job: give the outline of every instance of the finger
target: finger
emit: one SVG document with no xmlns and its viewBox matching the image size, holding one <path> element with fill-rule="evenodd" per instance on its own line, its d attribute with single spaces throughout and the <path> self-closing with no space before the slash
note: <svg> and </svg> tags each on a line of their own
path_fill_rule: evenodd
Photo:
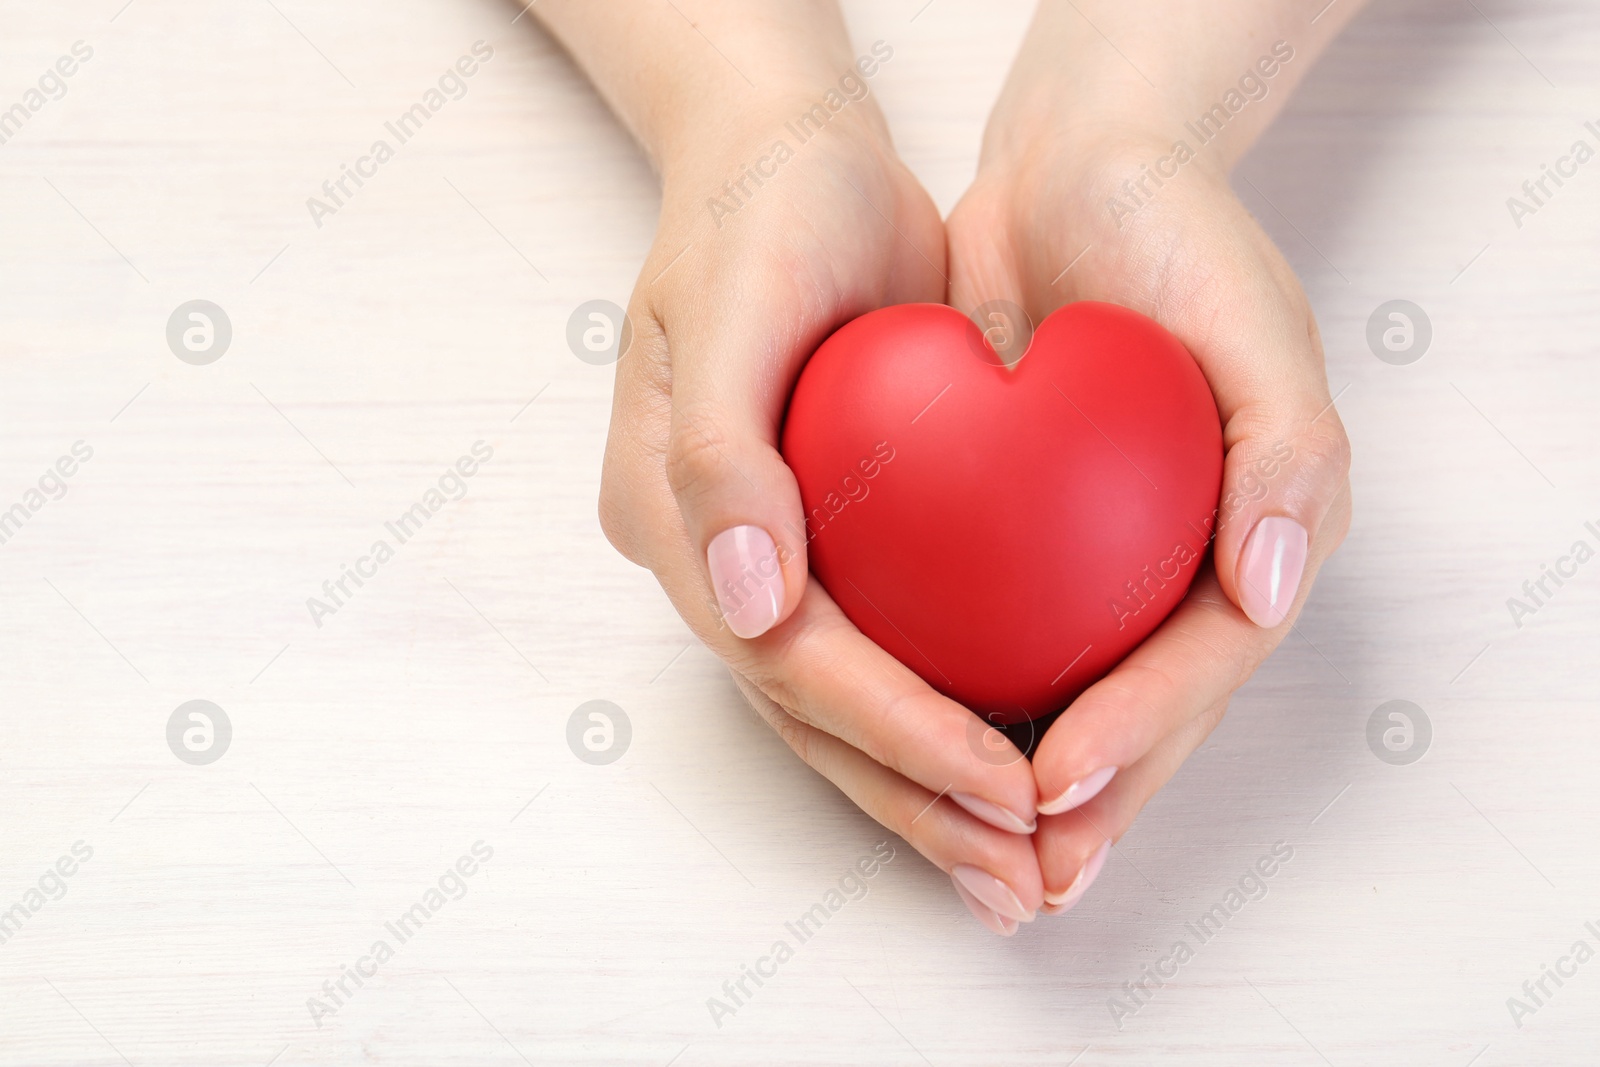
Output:
<svg viewBox="0 0 1600 1067">
<path fill-rule="evenodd" d="M 1000 829 L 1024 835 L 1034 831 L 1037 796 L 1034 771 L 1014 745 L 995 747 L 984 722 L 961 705 L 935 692 L 916 674 L 875 645 L 848 620 L 820 585 L 812 582 L 794 616 L 794 624 L 746 646 L 725 650 L 730 662 L 797 718 L 838 738 L 896 772 L 953 801 Z"/>
<path fill-rule="evenodd" d="M 1226 699 L 1216 702 L 1168 736 L 1139 761 L 1129 766 L 1092 799 L 1066 813 L 1042 818 L 1034 842 L 1045 887 L 1045 901 L 1041 913 L 1058 916 L 1078 904 L 1100 873 L 1116 844 L 1131 825 L 1137 815 L 1219 722 L 1227 705 Z"/>
<path fill-rule="evenodd" d="M 757 638 L 789 615 L 797 604 L 806 583 L 807 564 L 799 487 L 776 447 L 783 405 L 801 360 L 833 324 L 819 321 L 787 327 L 776 326 L 783 313 L 760 295 L 735 293 L 717 313 L 675 302 L 663 324 L 673 366 L 666 474 L 691 541 L 696 547 L 728 628 L 740 639 Z"/>
<path fill-rule="evenodd" d="M 1271 630 L 1284 624 L 1305 578 L 1305 566 L 1313 541 L 1321 541 L 1324 554 L 1342 541 L 1348 523 L 1327 526 L 1328 513 L 1347 486 L 1351 447 L 1319 373 L 1315 382 L 1302 383 L 1304 390 L 1297 398 L 1287 390 L 1253 399 L 1229 421 L 1229 434 L 1239 434 L 1227 451 L 1223 489 L 1217 520 L 1214 554 L 1219 582 L 1231 601 L 1257 626 Z"/>
<path fill-rule="evenodd" d="M 1031 838 L 996 830 L 948 800 L 899 775 L 830 734 L 802 722 L 759 689 L 752 681 L 735 672 L 734 679 L 751 704 L 807 764 L 830 780 L 864 812 L 912 845 L 918 852 L 950 876 L 958 894 L 981 922 L 1004 937 L 1014 933 L 1019 922 L 1032 921 L 1043 900 L 1043 886 Z"/>
</svg>

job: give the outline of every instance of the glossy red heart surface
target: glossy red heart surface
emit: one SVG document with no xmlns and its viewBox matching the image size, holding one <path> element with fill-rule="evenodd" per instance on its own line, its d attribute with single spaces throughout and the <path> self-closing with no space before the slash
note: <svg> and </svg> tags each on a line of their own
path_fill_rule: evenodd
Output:
<svg viewBox="0 0 1600 1067">
<path fill-rule="evenodd" d="M 1185 596 L 1214 534 L 1223 465 L 1222 433 L 1216 405 L 1202 372 L 1184 346 L 1161 326 L 1128 308 L 1083 301 L 1062 307 L 1041 322 L 1022 358 L 1007 368 L 971 321 L 950 306 L 928 304 L 895 305 L 861 316 L 832 333 L 806 364 L 792 393 L 781 449 L 800 486 L 811 572 L 858 628 L 936 689 L 994 723 L 1017 723 L 1057 712 L 1139 645 Z"/>
</svg>

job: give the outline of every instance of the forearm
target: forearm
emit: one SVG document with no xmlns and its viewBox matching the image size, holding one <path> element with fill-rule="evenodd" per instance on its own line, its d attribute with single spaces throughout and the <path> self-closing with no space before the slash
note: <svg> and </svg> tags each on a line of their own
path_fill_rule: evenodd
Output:
<svg viewBox="0 0 1600 1067">
<path fill-rule="evenodd" d="M 1079 139 L 1132 138 L 1172 142 L 1183 139 L 1196 149 L 1204 138 L 1209 166 L 1228 171 L 1273 120 L 1321 53 L 1363 5 L 1365 0 L 1337 0 L 1318 15 L 1314 1 L 1292 0 L 1041 0 L 997 109 L 1008 121 L 992 125 L 985 141 L 985 154 L 1014 151 L 1033 130 L 1068 125 Z"/>
<path fill-rule="evenodd" d="M 677 159 L 722 136 L 735 136 L 764 115 L 778 116 L 794 99 L 816 94 L 855 62 L 836 0 L 610 0 L 540 0 L 531 11 L 564 45 L 663 172 L 670 170 Z"/>
</svg>

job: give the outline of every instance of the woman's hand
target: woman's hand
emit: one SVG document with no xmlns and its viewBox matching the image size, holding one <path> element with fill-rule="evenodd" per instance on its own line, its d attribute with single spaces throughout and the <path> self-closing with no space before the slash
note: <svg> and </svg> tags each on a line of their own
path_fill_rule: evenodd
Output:
<svg viewBox="0 0 1600 1067">
<path fill-rule="evenodd" d="M 1258 53 L 1273 56 L 1271 35 L 1210 62 L 1194 58 L 1219 41 L 1212 24 L 1284 8 L 1277 0 L 1247 0 L 1173 8 L 1165 31 L 1129 30 L 1124 45 L 1136 58 L 1108 53 L 1100 31 L 1084 18 L 1116 19 L 1117 5 L 1045 1 L 989 126 L 977 179 L 949 219 L 951 303 L 969 313 L 994 300 L 1019 304 L 1034 324 L 1063 303 L 1088 298 L 1132 307 L 1161 323 L 1192 351 L 1216 396 L 1226 448 L 1222 503 L 1210 559 L 1181 605 L 1143 645 L 1072 704 L 1042 738 L 1034 758 L 1042 814 L 1036 840 L 1049 914 L 1064 911 L 1079 900 L 1134 817 L 1220 720 L 1230 696 L 1286 635 L 1322 563 L 1341 541 L 1350 522 L 1349 445 L 1328 393 L 1321 342 L 1309 304 L 1290 267 L 1229 188 L 1228 170 L 1269 114 L 1264 103 L 1205 145 L 1174 116 L 1205 114 L 1204 101 L 1236 86 L 1237 72 L 1207 82 L 1205 70 L 1248 71 L 1281 102 L 1290 64 L 1310 65 L 1309 48 L 1280 47 L 1273 62 L 1257 67 Z M 1130 61 L 1192 87 L 1169 101 L 1139 79 Z"/>
<path fill-rule="evenodd" d="M 1009 935 L 1043 903 L 1043 886 L 1032 842 L 1038 794 L 1026 760 L 1001 760 L 972 741 L 974 718 L 865 638 L 808 575 L 805 525 L 796 481 L 776 449 L 787 398 L 805 359 L 831 331 L 858 315 L 888 304 L 945 299 L 945 231 L 933 203 L 895 155 L 866 78 L 832 5 L 754 0 L 683 5 L 697 26 L 678 25 L 671 6 L 617 7 L 547 0 L 536 11 L 565 40 L 644 141 L 663 173 L 663 205 L 657 237 L 630 301 L 631 345 L 620 360 L 600 500 L 605 533 L 626 557 L 651 569 L 695 634 L 728 663 L 748 699 L 792 748 L 870 815 L 951 875 L 959 894 L 990 929 Z M 759 89 L 728 73 L 696 32 L 762 75 Z M 883 47 L 862 57 L 885 61 Z"/>
</svg>

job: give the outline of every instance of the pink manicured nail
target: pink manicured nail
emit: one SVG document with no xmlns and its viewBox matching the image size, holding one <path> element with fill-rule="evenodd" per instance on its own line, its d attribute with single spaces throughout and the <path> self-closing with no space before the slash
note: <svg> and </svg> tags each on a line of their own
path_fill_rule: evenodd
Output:
<svg viewBox="0 0 1600 1067">
<path fill-rule="evenodd" d="M 1006 883 L 978 867 L 967 864 L 960 864 L 952 868 L 951 875 L 955 882 L 983 904 L 1005 918 L 1022 922 L 1031 922 L 1035 917 L 1034 913 L 1025 907 L 1015 893 Z"/>
<path fill-rule="evenodd" d="M 1005 831 L 1020 834 L 1032 834 L 1036 829 L 1036 820 L 1025 820 L 1011 811 L 974 795 L 960 792 L 953 792 L 948 794 L 951 799 L 971 814 L 992 826 Z"/>
<path fill-rule="evenodd" d="M 1046 905 L 1043 909 L 1047 914 L 1058 915 L 1070 910 L 1085 894 L 1103 867 L 1108 856 L 1111 845 L 1109 839 L 1097 849 L 1083 866 L 1066 891 L 1059 895 L 1045 894 Z"/>
<path fill-rule="evenodd" d="M 754 638 L 766 632 L 778 619 L 783 599 L 784 580 L 773 539 L 764 529 L 753 525 L 743 525 L 727 529 L 713 538 L 708 547 L 707 559 L 711 580 L 724 618 L 730 629 L 741 638 Z"/>
<path fill-rule="evenodd" d="M 982 924 L 993 932 L 1004 937 L 1012 936 L 1018 928 L 1018 923 L 999 914 L 981 902 L 956 879 L 952 875 L 952 883 L 956 892 L 972 913 Z"/>
<path fill-rule="evenodd" d="M 1109 783 L 1117 771 L 1117 767 L 1105 767 L 1091 773 L 1068 786 L 1066 790 L 1053 800 L 1042 802 L 1038 805 L 1038 813 L 1048 815 L 1055 815 L 1074 809 L 1092 799 Z"/>
<path fill-rule="evenodd" d="M 1240 558 L 1238 570 L 1238 588 L 1241 605 L 1248 617 L 1260 627 L 1273 628 L 1284 620 L 1295 599 L 1307 556 L 1308 534 L 1300 524 L 1286 517 L 1270 516 L 1260 520 L 1248 537 Z"/>
</svg>

